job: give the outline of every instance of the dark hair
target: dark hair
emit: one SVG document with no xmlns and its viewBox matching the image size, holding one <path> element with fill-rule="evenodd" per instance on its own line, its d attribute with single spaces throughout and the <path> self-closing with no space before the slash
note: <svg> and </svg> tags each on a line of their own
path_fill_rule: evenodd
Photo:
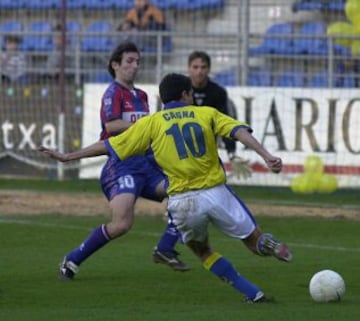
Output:
<svg viewBox="0 0 360 321">
<path fill-rule="evenodd" d="M 170 73 L 165 76 L 160 83 L 159 88 L 160 97 L 163 103 L 165 104 L 172 101 L 177 101 L 181 98 L 184 91 L 189 92 L 192 88 L 190 78 L 181 74 L 174 73 Z"/>
<path fill-rule="evenodd" d="M 209 55 L 205 52 L 203 51 L 193 51 L 188 57 L 188 67 L 192 62 L 192 61 L 199 58 L 207 64 L 210 69 L 211 65 L 211 59 Z"/>
<path fill-rule="evenodd" d="M 139 49 L 137 47 L 133 42 L 122 42 L 124 43 L 119 44 L 112 53 L 109 60 L 108 65 L 108 71 L 113 78 L 115 78 L 115 72 L 112 67 L 112 62 L 118 62 L 120 65 L 123 57 L 123 54 L 129 52 L 135 52 L 139 54 L 140 55 Z"/>
<path fill-rule="evenodd" d="M 19 44 L 21 41 L 21 37 L 17 35 L 5 35 L 5 37 L 4 37 L 6 42 L 10 42 Z"/>
</svg>

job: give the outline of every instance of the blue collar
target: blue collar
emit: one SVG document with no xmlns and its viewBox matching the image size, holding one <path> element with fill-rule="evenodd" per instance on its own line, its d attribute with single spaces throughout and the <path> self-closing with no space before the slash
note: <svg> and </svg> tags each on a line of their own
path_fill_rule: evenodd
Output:
<svg viewBox="0 0 360 321">
<path fill-rule="evenodd" d="M 168 103 L 163 106 L 163 110 L 165 110 L 175 108 L 181 107 L 188 106 L 188 104 L 184 102 L 178 101 L 173 101 Z"/>
</svg>

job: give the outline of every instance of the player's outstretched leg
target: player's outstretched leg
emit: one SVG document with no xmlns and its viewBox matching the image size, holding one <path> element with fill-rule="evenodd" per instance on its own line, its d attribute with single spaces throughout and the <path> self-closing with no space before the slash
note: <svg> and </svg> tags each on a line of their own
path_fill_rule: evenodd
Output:
<svg viewBox="0 0 360 321">
<path fill-rule="evenodd" d="M 264 294 L 259 287 L 247 280 L 244 276 L 240 275 L 230 262 L 220 254 L 211 250 L 207 240 L 202 242 L 191 240 L 186 243 L 187 245 L 202 262 L 205 269 L 211 272 L 220 279 L 233 287 L 237 291 L 245 296 L 245 302 L 250 303 L 257 303 L 272 302 Z"/>
<path fill-rule="evenodd" d="M 106 230 L 106 225 L 104 224 L 99 227 L 95 229 L 81 245 L 70 252 L 64 257 L 60 264 L 59 275 L 60 280 L 71 280 L 78 273 L 80 264 L 88 258 L 88 257 L 101 248 L 111 240 Z"/>
<path fill-rule="evenodd" d="M 179 254 L 174 248 L 179 239 L 180 235 L 175 226 L 171 220 L 169 220 L 168 224 L 152 254 L 152 258 L 155 263 L 161 263 L 167 265 L 175 271 L 179 271 L 184 272 L 190 270 L 189 266 L 178 258 Z"/>
<path fill-rule="evenodd" d="M 218 253 L 214 252 L 203 262 L 203 266 L 210 271 L 222 280 L 230 284 L 233 288 L 242 293 L 245 297 L 245 303 L 262 303 L 273 302 L 273 299 L 269 299 L 258 287 L 250 282 L 244 277 L 238 273 L 230 262 L 225 258 Z"/>
<path fill-rule="evenodd" d="M 271 234 L 267 233 L 263 233 L 258 239 L 257 244 L 257 249 L 260 254 L 265 255 L 271 255 L 278 259 L 279 260 L 283 261 L 288 262 L 292 261 L 292 254 L 290 250 L 286 244 L 274 238 Z"/>
</svg>

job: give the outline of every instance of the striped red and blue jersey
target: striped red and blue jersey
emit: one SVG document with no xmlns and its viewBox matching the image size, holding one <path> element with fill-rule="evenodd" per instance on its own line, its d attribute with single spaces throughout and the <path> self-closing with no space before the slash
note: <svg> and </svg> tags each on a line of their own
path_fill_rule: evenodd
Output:
<svg viewBox="0 0 360 321">
<path fill-rule="evenodd" d="M 110 201 L 119 191 L 119 185 L 122 180 L 132 176 L 135 181 L 134 186 L 129 190 L 125 190 L 129 193 L 136 193 L 137 196 L 142 195 L 145 197 L 149 197 L 153 200 L 157 200 L 160 198 L 154 195 L 156 186 L 164 177 L 162 173 L 156 168 L 152 162 L 153 158 L 151 151 L 145 157 L 141 155 L 136 155 L 129 158 L 127 160 L 121 161 L 113 157 L 108 158 L 102 170 L 101 177 L 101 184 L 105 195 Z M 147 94 L 143 91 L 137 88 L 130 90 L 117 82 L 113 82 L 106 89 L 101 100 L 101 108 L 100 113 L 102 129 L 100 135 L 100 139 L 103 140 L 117 134 L 106 132 L 105 123 L 119 119 L 133 123 L 150 113 Z M 142 194 L 149 190 L 153 191 L 147 195 Z"/>
<path fill-rule="evenodd" d="M 137 88 L 130 90 L 119 83 L 115 81 L 109 85 L 102 97 L 101 102 L 100 119 L 101 117 L 101 128 L 100 139 L 103 140 L 115 135 L 119 133 L 110 133 L 106 131 L 105 124 L 110 121 L 120 119 L 129 122 L 134 123 L 140 118 L 149 114 L 148 98 L 146 93 L 142 90 Z"/>
</svg>

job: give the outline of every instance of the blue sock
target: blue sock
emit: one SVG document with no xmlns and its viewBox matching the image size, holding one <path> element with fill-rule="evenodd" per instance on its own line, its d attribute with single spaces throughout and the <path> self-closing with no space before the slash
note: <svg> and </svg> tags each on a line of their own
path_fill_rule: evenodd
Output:
<svg viewBox="0 0 360 321">
<path fill-rule="evenodd" d="M 99 227 L 95 229 L 83 243 L 77 248 L 73 250 L 67 254 L 67 259 L 71 261 L 77 265 L 79 265 L 91 255 L 106 244 L 111 240 L 107 233 L 105 223 Z"/>
<path fill-rule="evenodd" d="M 177 230 L 174 224 L 173 224 L 170 219 L 169 221 L 166 228 L 157 244 L 157 249 L 161 252 L 169 252 L 173 251 L 178 240 L 179 240 L 180 234 Z"/>
<path fill-rule="evenodd" d="M 232 286 L 238 291 L 242 293 L 249 299 L 254 299 L 256 295 L 260 290 L 258 287 L 251 283 L 237 272 L 229 261 L 223 257 L 219 253 L 215 253 L 211 254 L 203 264 L 205 268 L 213 273 L 221 279 L 228 283 Z"/>
</svg>

